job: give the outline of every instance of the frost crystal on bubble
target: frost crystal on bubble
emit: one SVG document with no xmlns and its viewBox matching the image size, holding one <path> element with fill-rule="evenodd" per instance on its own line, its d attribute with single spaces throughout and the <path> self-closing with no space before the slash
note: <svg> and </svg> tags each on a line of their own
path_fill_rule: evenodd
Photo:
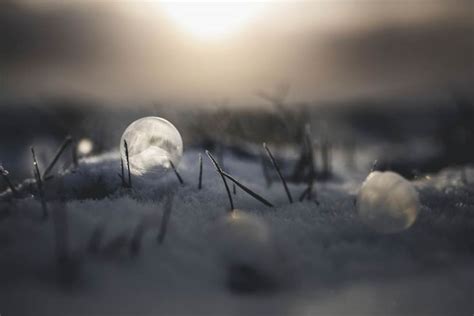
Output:
<svg viewBox="0 0 474 316">
<path fill-rule="evenodd" d="M 146 117 L 135 121 L 127 127 L 120 141 L 120 150 L 123 161 L 126 161 L 124 141 L 126 141 L 128 145 L 129 156 L 131 173 L 136 176 L 161 176 L 171 168 L 170 161 L 176 166 L 179 164 L 183 153 L 183 142 L 180 134 L 173 124 L 163 118 L 157 117 Z"/>
</svg>

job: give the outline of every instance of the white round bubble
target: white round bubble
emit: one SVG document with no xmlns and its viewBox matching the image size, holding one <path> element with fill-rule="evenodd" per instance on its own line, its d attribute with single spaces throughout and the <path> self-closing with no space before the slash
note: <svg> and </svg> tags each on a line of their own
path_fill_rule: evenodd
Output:
<svg viewBox="0 0 474 316">
<path fill-rule="evenodd" d="M 183 143 L 182 138 L 179 132 L 171 122 L 159 117 L 145 117 L 135 121 L 129 125 L 123 134 L 120 143 L 120 152 L 125 165 L 126 159 L 124 141 L 127 141 L 130 164 L 130 168 L 132 175 L 144 178 L 151 176 L 162 176 L 171 168 L 170 161 L 177 167 L 182 157 L 183 151 Z"/>
<path fill-rule="evenodd" d="M 418 194 L 413 184 L 394 172 L 380 172 L 376 171 L 369 174 L 364 182 L 358 194 L 357 201 L 357 209 L 361 220 L 374 230 L 380 233 L 394 233 L 402 231 L 410 227 L 416 221 L 420 206 Z"/>
<path fill-rule="evenodd" d="M 224 216 L 218 220 L 212 228 L 210 236 L 212 242 L 219 257 L 228 264 L 243 264 L 257 268 L 266 269 L 275 262 L 275 256 L 273 240 L 268 226 L 265 221 L 256 216 L 236 209 L 231 214 Z"/>
</svg>

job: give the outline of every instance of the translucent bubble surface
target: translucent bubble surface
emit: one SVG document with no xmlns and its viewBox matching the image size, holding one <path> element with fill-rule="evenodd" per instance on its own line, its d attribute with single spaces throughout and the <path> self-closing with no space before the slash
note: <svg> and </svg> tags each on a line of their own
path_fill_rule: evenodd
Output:
<svg viewBox="0 0 474 316">
<path fill-rule="evenodd" d="M 145 117 L 135 121 L 129 125 L 123 134 L 120 143 L 120 152 L 125 165 L 126 163 L 126 157 L 124 141 L 128 143 L 128 148 L 130 164 L 130 168 L 132 175 L 144 178 L 151 177 L 159 177 L 166 173 L 171 167 L 170 161 L 177 167 L 183 155 L 183 143 L 182 138 L 179 132 L 171 122 L 159 117 Z"/>
<path fill-rule="evenodd" d="M 275 258 L 274 253 L 273 242 L 269 226 L 260 218 L 256 216 L 240 210 L 234 210 L 232 213 L 221 218 L 216 222 L 212 229 L 212 242 L 215 246 L 218 253 L 225 262 L 229 264 L 233 264 L 237 263 L 260 268 L 266 270 L 271 265 Z"/>
<path fill-rule="evenodd" d="M 408 228 L 415 222 L 420 206 L 418 194 L 413 184 L 394 172 L 375 172 L 370 173 L 360 189 L 357 200 L 357 207 L 360 218 L 369 226 L 376 231 L 382 233 L 394 233 L 402 231 Z"/>
</svg>

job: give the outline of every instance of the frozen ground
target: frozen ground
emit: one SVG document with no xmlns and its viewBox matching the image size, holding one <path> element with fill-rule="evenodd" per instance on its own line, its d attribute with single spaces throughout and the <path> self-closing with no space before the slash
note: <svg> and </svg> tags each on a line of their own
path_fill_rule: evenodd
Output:
<svg viewBox="0 0 474 316">
<path fill-rule="evenodd" d="M 120 189 L 119 160 L 115 153 L 83 160 L 74 174 L 69 172 L 46 183 L 47 196 L 53 200 L 47 204 L 51 214 L 67 214 L 69 262 L 58 264 L 55 254 L 54 220 L 41 221 L 41 207 L 38 201 L 28 197 L 10 202 L 1 202 L 0 239 L 0 312 L 1 316 L 18 315 L 426 315 L 471 315 L 474 311 L 473 293 L 474 289 L 474 168 L 449 169 L 414 181 L 423 206 L 416 222 L 409 230 L 397 234 L 380 235 L 365 227 L 356 216 L 353 200 L 354 195 L 367 173 L 366 167 L 358 171 L 344 169 L 341 164 L 336 165 L 337 180 L 316 185 L 319 205 L 312 201 L 289 203 L 279 182 L 267 188 L 258 162 L 225 156 L 225 169 L 276 205 L 274 209 L 264 206 L 238 189 L 234 199 L 237 208 L 257 216 L 269 226 L 276 255 L 269 273 L 273 285 L 255 293 L 237 292 L 228 285 L 229 270 L 218 254 L 213 227 L 229 208 L 227 198 L 220 179 L 206 157 L 204 161 L 203 190 L 197 190 L 198 168 L 196 151 L 187 151 L 179 168 L 186 185 L 180 186 L 172 172 L 152 185 L 141 185 L 137 182 L 132 190 Z M 157 236 L 164 207 L 164 196 L 174 191 L 173 205 L 165 241 L 159 246 Z M 139 254 L 130 254 L 130 242 L 140 223 L 147 223 Z M 304 185 L 289 185 L 296 198 L 305 189 Z M 61 191 L 65 201 L 54 200 Z"/>
</svg>

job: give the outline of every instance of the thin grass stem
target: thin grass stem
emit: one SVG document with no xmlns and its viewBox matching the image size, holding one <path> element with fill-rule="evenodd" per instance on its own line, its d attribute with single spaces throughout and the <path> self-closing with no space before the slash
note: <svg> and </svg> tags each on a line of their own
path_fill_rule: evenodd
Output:
<svg viewBox="0 0 474 316">
<path fill-rule="evenodd" d="M 374 160 L 371 167 L 370 172 L 371 172 L 375 171 L 378 166 L 378 160 Z"/>
<path fill-rule="evenodd" d="M 184 182 L 182 178 L 176 168 L 174 164 L 170 159 L 169 162 L 177 178 L 181 185 L 184 185 Z"/>
<path fill-rule="evenodd" d="M 202 188 L 202 182 L 203 168 L 202 155 L 203 154 L 199 153 L 199 177 L 198 186 L 198 190 L 201 190 Z"/>
<path fill-rule="evenodd" d="M 263 143 L 263 146 L 267 153 L 267 154 L 271 161 L 273 166 L 275 169 L 283 185 L 285 191 L 287 195 L 288 199 L 290 203 L 293 203 L 293 200 L 290 192 L 285 179 L 284 178 L 276 161 L 272 153 L 268 147 L 266 143 Z"/>
<path fill-rule="evenodd" d="M 228 211 L 232 212 L 234 210 L 234 206 L 231 194 L 225 177 L 222 170 L 217 162 L 210 152 L 207 150 L 206 149 L 206 153 L 212 162 L 217 171 L 220 175 L 224 184 L 228 197 L 230 205 L 230 210 Z"/>
<path fill-rule="evenodd" d="M 34 149 L 33 145 L 31 148 L 32 157 L 33 161 L 34 173 L 36 179 L 36 183 L 40 199 L 43 212 L 43 219 L 46 219 L 48 216 L 48 212 L 46 203 L 44 195 L 43 184 L 40 171 L 39 172 L 39 168 Z"/>
<path fill-rule="evenodd" d="M 269 207 L 273 207 L 273 204 L 272 204 L 264 198 L 252 190 L 241 183 L 236 179 L 229 174 L 223 171 L 222 170 L 222 175 L 224 176 L 234 183 L 244 191 L 265 205 Z"/>
<path fill-rule="evenodd" d="M 119 174 L 119 177 L 121 180 L 122 187 L 125 188 L 127 185 L 125 181 L 124 166 L 123 160 L 124 159 L 120 158 L 121 168 L 121 174 Z"/>
<path fill-rule="evenodd" d="M 71 136 L 67 136 L 56 152 L 55 155 L 52 160 L 47 167 L 43 173 L 42 178 L 43 180 L 47 178 L 62 154 L 67 147 L 71 144 L 72 140 Z"/>
<path fill-rule="evenodd" d="M 12 192 L 12 194 L 16 197 L 18 197 L 18 192 L 12 182 L 9 177 L 9 173 L 4 167 L 0 165 L 0 174 Z"/>
<path fill-rule="evenodd" d="M 76 170 L 77 169 L 79 164 L 78 159 L 78 144 L 77 140 L 74 139 L 71 147 L 71 151 L 73 166 Z"/>
<path fill-rule="evenodd" d="M 129 154 L 128 145 L 125 139 L 124 142 L 125 152 L 127 165 L 128 175 L 128 187 L 130 188 L 132 187 L 131 174 L 130 167 L 130 163 Z"/>
</svg>

